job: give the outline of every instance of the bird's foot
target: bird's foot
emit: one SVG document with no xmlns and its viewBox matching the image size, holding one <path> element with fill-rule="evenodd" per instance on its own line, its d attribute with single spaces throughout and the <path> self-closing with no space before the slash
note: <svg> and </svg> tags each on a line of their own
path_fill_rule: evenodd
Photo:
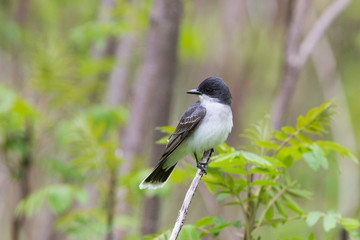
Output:
<svg viewBox="0 0 360 240">
<path fill-rule="evenodd" d="M 197 168 L 201 170 L 203 174 L 207 175 L 207 173 L 206 169 L 207 163 L 203 163 L 199 162 L 197 164 Z"/>
</svg>

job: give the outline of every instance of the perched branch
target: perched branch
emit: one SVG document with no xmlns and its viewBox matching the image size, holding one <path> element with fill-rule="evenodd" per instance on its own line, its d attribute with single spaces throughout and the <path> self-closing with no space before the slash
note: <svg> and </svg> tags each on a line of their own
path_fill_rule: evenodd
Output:
<svg viewBox="0 0 360 240">
<path fill-rule="evenodd" d="M 187 192 L 181 208 L 179 212 L 179 214 L 171 234 L 170 239 L 171 240 L 176 240 L 184 223 L 188 210 L 190 204 L 195 192 L 198 185 L 203 175 L 203 171 L 199 169 L 198 169 L 194 178 Z M 204 154 L 200 163 L 207 164 L 211 156 L 213 150 L 209 150 L 204 153 Z"/>
</svg>

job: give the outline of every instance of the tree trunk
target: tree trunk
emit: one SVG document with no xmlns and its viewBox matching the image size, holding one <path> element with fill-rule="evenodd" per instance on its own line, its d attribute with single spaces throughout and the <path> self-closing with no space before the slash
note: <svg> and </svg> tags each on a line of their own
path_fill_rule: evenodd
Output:
<svg viewBox="0 0 360 240">
<path fill-rule="evenodd" d="M 292 95 L 295 89 L 297 81 L 299 77 L 301 68 L 297 59 L 302 27 L 306 16 L 306 12 L 310 4 L 311 0 L 298 0 L 295 4 L 293 3 L 289 4 L 289 22 L 286 41 L 285 49 L 284 66 L 282 82 L 279 88 L 279 91 L 277 95 L 274 103 L 272 117 L 273 122 L 273 126 L 276 130 L 281 126 L 285 110 L 286 110 Z"/>
<path fill-rule="evenodd" d="M 131 34 L 126 36 L 125 36 L 117 43 L 115 56 L 116 60 L 114 67 L 109 77 L 107 90 L 106 99 L 107 104 L 115 106 L 117 105 L 121 105 L 125 99 L 126 87 L 126 83 L 128 79 L 129 72 L 128 71 L 129 65 L 134 47 L 135 37 Z"/>
<path fill-rule="evenodd" d="M 323 91 L 323 94 L 326 99 L 331 99 L 336 97 L 336 102 L 341 110 L 341 114 L 337 114 L 332 124 L 332 133 L 335 141 L 345 146 L 354 152 L 357 152 L 355 136 L 350 114 L 341 78 L 337 70 L 337 65 L 335 57 L 327 38 L 323 38 L 319 45 L 312 53 L 311 57 L 314 64 L 320 85 Z M 347 217 L 354 217 L 359 201 L 359 169 L 356 163 L 347 159 L 340 159 L 339 162 L 340 171 L 339 180 L 338 209 L 342 216 Z M 353 186 L 350 188 L 347 186 Z"/>
<path fill-rule="evenodd" d="M 139 82 L 142 79 L 147 79 L 153 83 L 152 87 L 157 87 L 152 90 L 153 102 L 150 115 L 153 119 L 152 126 L 161 126 L 169 124 L 169 119 L 172 96 L 172 92 L 175 79 L 179 25 L 182 11 L 182 0 L 176 0 L 170 1 L 164 0 L 158 0 L 154 2 L 151 18 L 151 23 L 147 41 L 146 50 L 143 68 L 140 74 Z M 153 197 L 145 200 L 142 230 L 142 234 L 148 234 L 155 233 L 157 230 L 159 211 L 159 197 Z M 163 136 L 158 130 L 154 135 L 152 143 L 152 149 L 149 161 L 151 166 L 156 165 L 163 151 L 163 146 L 155 144 L 155 141 Z"/>
<path fill-rule="evenodd" d="M 24 148 L 21 159 L 20 160 L 18 173 L 19 173 L 20 200 L 24 199 L 29 195 L 30 191 L 30 170 L 32 163 L 32 150 L 33 128 L 30 123 L 27 123 L 24 134 L 24 136 L 22 139 L 22 144 Z M 20 240 L 20 234 L 25 222 L 25 218 L 22 216 L 18 216 L 14 215 L 12 225 L 12 233 L 11 240 Z"/>
<path fill-rule="evenodd" d="M 116 196 L 116 186 L 118 174 L 116 169 L 111 169 L 110 172 L 109 183 L 108 185 L 107 204 L 106 210 L 107 214 L 107 231 L 106 240 L 112 240 L 116 238 L 114 238 L 113 227 L 115 214 Z"/>
<path fill-rule="evenodd" d="M 144 139 L 154 127 L 168 124 L 168 120 L 170 108 L 172 89 L 175 77 L 175 73 L 177 50 L 178 33 L 182 4 L 181 0 L 168 1 L 164 0 L 155 0 L 151 16 L 149 30 L 146 42 L 146 46 L 143 65 L 140 72 L 134 91 L 129 122 L 122 139 L 123 156 L 125 160 L 120 170 L 120 174 L 126 174 L 130 172 L 134 156 L 141 154 L 145 144 Z M 157 224 L 159 200 L 156 198 L 145 201 L 145 209 L 143 231 L 144 234 L 156 231 Z M 162 146 L 154 146 L 150 159 L 150 163 L 154 165 L 161 154 Z M 119 201 L 121 211 L 126 212 L 128 208 L 124 200 L 126 194 L 121 194 Z M 159 138 L 159 133 L 155 133 L 154 139 Z M 153 118 L 153 122 L 148 120 Z"/>
</svg>

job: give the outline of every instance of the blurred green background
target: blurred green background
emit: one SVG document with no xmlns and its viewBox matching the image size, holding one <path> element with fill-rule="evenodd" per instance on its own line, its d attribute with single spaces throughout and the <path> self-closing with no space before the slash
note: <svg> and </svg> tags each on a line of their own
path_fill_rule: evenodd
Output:
<svg viewBox="0 0 360 240">
<path fill-rule="evenodd" d="M 0 0 L 0 239 L 141 239 L 144 235 L 163 231 L 172 227 L 193 174 L 180 165 L 164 188 L 156 191 L 139 191 L 138 185 L 160 155 L 163 147 L 154 143 L 164 135 L 155 128 L 161 125 L 176 125 L 182 114 L 196 99 L 185 93 L 196 86 L 209 75 L 222 77 L 231 90 L 233 98 L 234 128 L 227 141 L 228 145 L 238 148 L 248 142 L 240 136 L 246 128 L 272 114 L 273 105 L 282 83 L 285 61 L 286 37 L 295 4 L 293 0 L 212 0 L 180 1 L 174 6 L 163 1 L 119 0 Z M 329 132 L 324 138 L 331 138 L 358 154 L 360 138 L 360 78 L 360 1 L 352 1 L 327 29 L 302 69 L 295 90 L 290 97 L 282 119 L 282 124 L 295 125 L 297 116 L 332 97 L 339 108 Z M 305 209 L 325 211 L 338 208 L 344 216 L 359 218 L 359 167 L 351 162 L 341 159 L 328 170 L 315 172 L 303 163 L 297 164 L 292 173 L 305 189 L 315 192 L 312 200 L 305 203 Z M 219 216 L 230 219 L 239 218 L 240 213 L 218 203 L 201 182 L 188 214 L 187 223 L 192 223 L 204 216 Z M 268 239 L 282 239 L 305 238 L 311 232 L 304 222 L 296 221 L 274 229 L 265 229 Z M 334 1 L 328 0 L 311 1 L 300 26 L 300 41 L 304 38 L 322 12 Z M 340 239 L 340 229 L 328 233 L 316 232 L 317 239 Z M 220 239 L 236 239 L 233 229 L 226 229 Z M 158 34 L 156 26 L 164 26 L 174 35 Z M 157 65 L 170 50 L 169 64 Z M 166 50 L 156 53 L 156 41 Z M 152 115 L 148 110 L 161 111 L 161 115 Z M 190 157 L 184 161 L 194 165 Z M 28 201 L 18 204 L 29 195 Z"/>
</svg>

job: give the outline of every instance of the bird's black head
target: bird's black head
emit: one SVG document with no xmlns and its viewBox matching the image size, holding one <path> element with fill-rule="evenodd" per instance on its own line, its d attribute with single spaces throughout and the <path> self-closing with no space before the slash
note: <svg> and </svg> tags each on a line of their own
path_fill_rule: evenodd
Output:
<svg viewBox="0 0 360 240">
<path fill-rule="evenodd" d="M 221 78 L 215 77 L 210 77 L 201 82 L 197 89 L 194 89 L 187 92 L 187 93 L 191 94 L 195 94 L 204 96 L 209 97 L 214 100 L 219 102 L 222 103 L 229 105 L 231 104 L 231 94 L 228 87 L 227 86 Z"/>
</svg>

